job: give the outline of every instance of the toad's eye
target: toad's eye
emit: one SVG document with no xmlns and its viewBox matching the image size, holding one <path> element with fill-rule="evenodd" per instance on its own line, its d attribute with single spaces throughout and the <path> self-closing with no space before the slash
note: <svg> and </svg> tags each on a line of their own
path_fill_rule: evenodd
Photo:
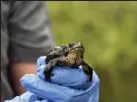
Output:
<svg viewBox="0 0 137 102">
<path fill-rule="evenodd" d="M 75 64 L 75 60 L 72 60 L 72 64 Z"/>
</svg>

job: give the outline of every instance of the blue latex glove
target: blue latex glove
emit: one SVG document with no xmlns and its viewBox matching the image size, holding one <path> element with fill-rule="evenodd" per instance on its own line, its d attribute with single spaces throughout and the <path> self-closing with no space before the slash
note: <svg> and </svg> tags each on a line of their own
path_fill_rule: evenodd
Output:
<svg viewBox="0 0 137 102">
<path fill-rule="evenodd" d="M 98 102 L 99 96 L 99 79 L 95 72 L 94 71 L 93 76 L 92 83 L 87 83 L 85 82 L 89 79 L 81 69 L 72 69 L 68 67 L 58 67 L 53 70 L 54 76 L 51 77 L 52 83 L 45 82 L 43 79 L 44 79 L 44 75 L 43 74 L 45 62 L 45 57 L 42 57 L 38 59 L 37 64 L 38 65 L 37 68 L 38 68 L 37 73 L 38 76 L 30 74 L 24 76 L 21 80 L 23 86 L 30 91 L 21 96 L 16 98 L 18 100 L 19 98 L 22 99 L 26 99 L 26 100 L 22 102 L 35 102 L 34 101 L 38 100 L 38 97 L 43 97 L 41 98 L 46 99 L 42 101 L 43 102 L 47 99 L 53 102 Z M 18 102 L 18 101 L 7 101 L 10 102 Z M 59 85 L 57 85 L 53 84 L 55 83 Z M 64 86 L 59 86 L 62 85 Z M 40 101 L 36 101 L 39 102 L 40 102 Z M 68 87 L 65 87 L 66 86 Z M 31 92 L 33 93 L 30 93 Z"/>
</svg>

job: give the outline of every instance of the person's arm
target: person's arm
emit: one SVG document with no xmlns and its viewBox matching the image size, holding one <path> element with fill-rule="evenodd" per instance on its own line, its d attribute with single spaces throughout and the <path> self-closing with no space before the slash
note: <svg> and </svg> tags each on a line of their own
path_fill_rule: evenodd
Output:
<svg viewBox="0 0 137 102">
<path fill-rule="evenodd" d="M 31 74 L 36 73 L 36 61 L 39 56 L 46 55 L 50 48 L 55 45 L 54 39 L 51 33 L 50 23 L 47 11 L 46 4 L 44 1 L 15 1 L 11 7 L 11 9 L 9 23 L 8 28 L 9 26 L 8 32 L 9 30 L 9 40 L 10 38 L 9 47 L 9 51 L 10 67 L 9 69 L 11 81 L 13 87 L 17 93 L 18 95 L 24 92 L 25 91 L 23 88 L 20 83 L 20 78 L 25 74 Z"/>
</svg>

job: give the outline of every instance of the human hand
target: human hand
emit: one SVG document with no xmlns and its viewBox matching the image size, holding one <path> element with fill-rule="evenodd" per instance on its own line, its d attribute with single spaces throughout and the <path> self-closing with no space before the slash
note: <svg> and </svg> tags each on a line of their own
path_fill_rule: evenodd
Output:
<svg viewBox="0 0 137 102">
<path fill-rule="evenodd" d="M 58 67 L 59 68 L 55 68 L 54 72 L 53 70 L 54 76 L 51 77 L 51 79 L 52 83 L 49 83 L 43 80 L 44 78 L 43 72 L 44 70 L 45 61 L 45 57 L 40 57 L 37 62 L 37 74 L 38 76 L 30 74 L 24 76 L 21 80 L 23 86 L 30 91 L 29 93 L 28 91 L 28 96 L 24 95 L 26 101 L 22 101 L 25 102 L 35 102 L 33 101 L 38 100 L 39 97 L 41 97 L 46 100 L 43 100 L 42 102 L 47 100 L 57 102 L 78 102 L 76 101 L 83 102 L 98 102 L 99 95 L 99 79 L 97 75 L 93 71 L 93 78 L 92 83 L 85 83 L 87 80 L 88 79 L 81 69 L 72 69 L 68 67 L 64 68 Z M 60 86 L 60 85 L 64 85 L 65 86 Z M 73 89 L 71 88 L 69 87 L 73 87 Z M 79 90 L 76 89 L 80 88 L 79 89 Z M 33 93 L 30 93 L 31 91 Z M 54 85 L 57 84 L 59 85 Z M 63 87 L 66 86 L 68 87 Z M 11 100 L 10 102 L 12 102 Z M 16 102 L 15 100 L 14 102 Z M 19 102 L 21 102 L 20 100 Z M 75 76 L 76 75 L 78 76 Z M 23 97 L 22 98 L 23 100 Z"/>
<path fill-rule="evenodd" d="M 51 83 L 44 81 L 44 76 L 43 74 L 45 62 L 45 57 L 42 57 L 38 59 L 38 67 L 37 65 L 38 70 L 37 75 L 39 76 L 31 75 L 25 75 L 21 80 L 23 86 L 31 92 L 35 94 L 37 96 L 41 97 L 46 100 L 46 99 L 53 102 L 98 102 L 99 96 L 99 79 L 96 73 L 93 70 L 93 75 L 92 82 L 90 83 L 86 83 L 86 82 L 88 79 L 87 75 L 79 68 L 80 69 L 74 69 L 67 67 L 58 67 L 53 70 L 54 76 L 51 77 Z"/>
</svg>

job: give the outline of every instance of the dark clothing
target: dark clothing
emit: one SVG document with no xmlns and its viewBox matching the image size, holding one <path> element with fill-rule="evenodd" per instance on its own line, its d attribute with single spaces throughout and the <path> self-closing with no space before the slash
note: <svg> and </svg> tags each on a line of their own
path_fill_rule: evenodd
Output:
<svg viewBox="0 0 137 102">
<path fill-rule="evenodd" d="M 13 96 L 13 92 L 7 80 L 7 67 L 11 61 L 26 62 L 36 62 L 37 58 L 40 56 L 46 55 L 50 48 L 55 45 L 54 39 L 50 28 L 50 23 L 47 10 L 46 5 L 44 1 L 1 1 L 1 93 L 5 100 L 6 97 L 6 99 Z"/>
</svg>

